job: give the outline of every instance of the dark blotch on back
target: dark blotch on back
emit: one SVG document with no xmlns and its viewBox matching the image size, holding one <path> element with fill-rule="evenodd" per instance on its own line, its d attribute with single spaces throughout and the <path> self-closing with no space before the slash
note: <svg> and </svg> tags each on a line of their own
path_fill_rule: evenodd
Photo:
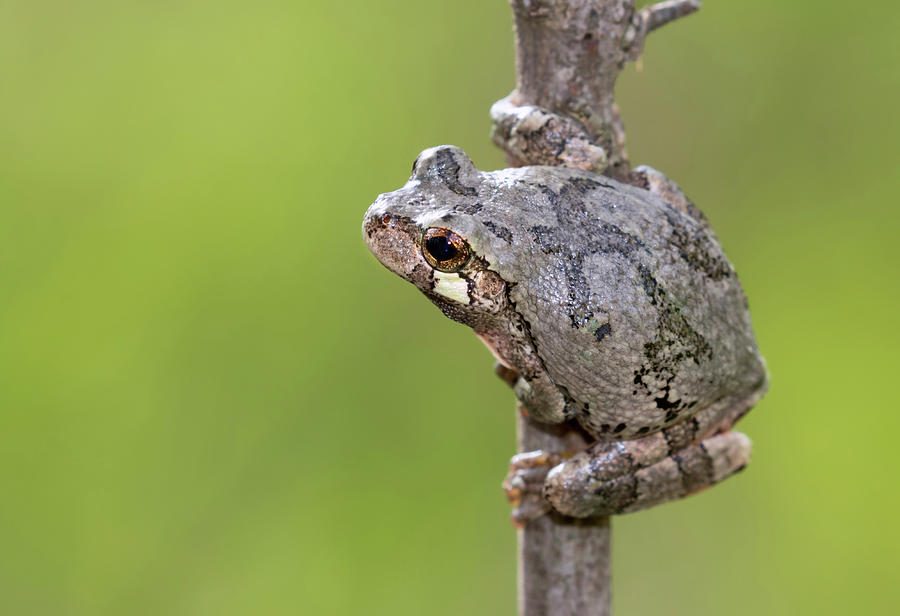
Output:
<svg viewBox="0 0 900 616">
<path fill-rule="evenodd" d="M 718 280 L 729 277 L 732 272 L 728 262 L 720 255 L 714 254 L 715 248 L 705 228 L 701 227 L 690 230 L 684 226 L 673 211 L 666 210 L 665 215 L 672 229 L 672 234 L 668 240 L 677 250 L 682 259 L 692 268 L 702 272 L 712 280 Z"/>
<path fill-rule="evenodd" d="M 603 310 L 583 271 L 585 259 L 593 255 L 615 253 L 633 262 L 636 251 L 646 251 L 645 245 L 634 235 L 624 232 L 613 224 L 593 224 L 591 214 L 585 209 L 560 207 L 558 202 L 552 205 L 558 209 L 557 214 L 561 221 L 560 227 L 537 225 L 529 229 L 534 242 L 543 253 L 557 257 L 555 268 L 564 276 L 567 287 L 566 309 L 573 328 L 583 328 L 594 316 L 600 320 Z M 565 234 L 572 230 L 592 229 L 577 238 L 577 249 L 572 246 L 572 239 Z"/>
<path fill-rule="evenodd" d="M 617 190 L 615 185 L 591 178 L 574 176 L 570 178 L 567 183 L 571 187 L 583 195 L 592 190 L 601 187 L 613 190 Z"/>
<path fill-rule="evenodd" d="M 669 400 L 670 386 L 677 374 L 679 362 L 692 361 L 697 364 L 712 357 L 712 349 L 707 340 L 692 327 L 677 304 L 672 300 L 647 267 L 640 264 L 638 268 L 642 286 L 652 305 L 657 307 L 658 315 L 656 337 L 644 345 L 645 363 L 635 372 L 634 384 L 640 386 L 650 394 L 650 388 L 644 377 L 665 381 L 661 396 L 655 394 L 654 401 L 658 408 L 669 412 L 686 408 L 687 404 L 683 400 Z"/>
<path fill-rule="evenodd" d="M 438 176 L 447 187 L 449 189 L 455 193 L 462 196 L 475 196 L 476 192 L 475 188 L 462 185 L 459 180 L 460 166 L 449 150 L 444 149 L 437 152 L 434 168 Z"/>
<path fill-rule="evenodd" d="M 473 215 L 477 214 L 482 211 L 484 206 L 480 203 L 475 203 L 469 204 L 461 203 L 453 206 L 453 212 L 462 214 L 467 215 Z M 449 215 L 445 215 L 444 219 L 445 218 L 449 219 L 451 217 Z"/>
<path fill-rule="evenodd" d="M 497 237 L 510 244 L 512 243 L 513 239 L 512 232 L 507 228 L 501 225 L 497 225 L 490 221 L 484 221 L 483 225 L 487 228 Z"/>
<path fill-rule="evenodd" d="M 605 323 L 599 327 L 594 333 L 595 337 L 598 342 L 602 341 L 605 337 L 611 333 L 611 327 L 609 323 Z"/>
</svg>

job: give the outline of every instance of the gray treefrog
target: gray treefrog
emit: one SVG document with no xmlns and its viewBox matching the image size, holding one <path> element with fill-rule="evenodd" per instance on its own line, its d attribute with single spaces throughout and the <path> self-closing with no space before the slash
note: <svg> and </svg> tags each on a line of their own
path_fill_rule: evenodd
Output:
<svg viewBox="0 0 900 616">
<path fill-rule="evenodd" d="M 754 338 L 745 294 L 706 219 L 669 178 L 647 166 L 634 169 L 632 186 L 586 171 L 561 167 L 522 167 L 482 173 L 459 147 L 443 146 L 425 150 L 416 160 L 408 184 L 396 191 L 379 196 L 366 213 L 362 231 L 368 247 L 384 266 L 415 285 L 450 318 L 470 326 L 499 360 L 499 373 L 507 379 L 530 418 L 544 423 L 578 422 L 597 442 L 570 457 L 533 453 L 516 456 L 506 485 L 509 492 L 542 491 L 544 502 L 564 515 L 584 517 L 633 511 L 695 492 L 739 471 L 749 459 L 750 440 L 729 428 L 760 399 L 767 387 L 767 371 Z"/>
</svg>

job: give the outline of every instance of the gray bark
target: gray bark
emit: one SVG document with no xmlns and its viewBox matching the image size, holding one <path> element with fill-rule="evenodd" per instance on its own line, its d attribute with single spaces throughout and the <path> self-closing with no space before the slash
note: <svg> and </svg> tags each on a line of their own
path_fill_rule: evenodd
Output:
<svg viewBox="0 0 900 616">
<path fill-rule="evenodd" d="M 647 33 L 699 8 L 698 0 L 669 0 L 635 11 L 634 0 L 510 0 L 515 19 L 517 78 L 516 90 L 491 110 L 495 121 L 494 139 L 506 152 L 510 165 L 557 164 L 588 169 L 628 182 L 630 171 L 624 131 L 613 97 L 615 82 L 625 63 L 640 56 Z M 610 612 L 610 527 L 608 518 L 575 521 L 551 512 L 532 521 L 519 531 L 519 611 L 522 616 L 608 616 Z M 584 449 L 589 444 L 586 434 L 569 425 L 553 426 L 540 425 L 520 415 L 518 451 L 560 452 Z"/>
<path fill-rule="evenodd" d="M 566 518 L 555 513 L 549 513 L 529 522 L 518 533 L 518 593 L 519 613 L 523 616 L 608 616 L 610 612 L 610 527 L 608 518 L 586 519 Z M 539 450 L 557 452 L 579 450 L 587 446 L 588 440 L 583 432 L 567 424 L 552 426 L 531 421 L 520 414 L 518 424 L 518 448 L 520 452 Z"/>
<path fill-rule="evenodd" d="M 516 34 L 517 88 L 506 101 L 516 106 L 533 106 L 560 116 L 560 125 L 536 133 L 530 143 L 528 139 L 510 139 L 511 125 L 495 118 L 495 141 L 507 151 L 510 164 L 562 164 L 593 170 L 623 181 L 628 181 L 629 167 L 624 131 L 613 97 L 615 82 L 626 62 L 639 58 L 647 34 L 673 20 L 696 11 L 700 6 L 698 0 L 667 0 L 635 12 L 634 0 L 511 0 Z M 574 151 L 560 157 L 560 150 L 567 150 L 570 142 Z M 605 157 L 589 150 L 593 146 L 605 152 Z M 545 148 L 534 142 L 543 140 Z"/>
</svg>

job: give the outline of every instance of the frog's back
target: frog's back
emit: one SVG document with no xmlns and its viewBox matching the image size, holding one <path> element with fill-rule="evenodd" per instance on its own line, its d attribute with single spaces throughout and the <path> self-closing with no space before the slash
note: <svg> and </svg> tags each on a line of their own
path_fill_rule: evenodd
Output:
<svg viewBox="0 0 900 616">
<path fill-rule="evenodd" d="M 497 196 L 485 203 L 483 226 L 506 241 L 495 242 L 487 261 L 512 285 L 510 297 L 527 324 L 547 373 L 566 396 L 568 411 L 595 433 L 625 438 L 653 432 L 728 398 L 750 398 L 765 382 L 765 368 L 756 346 L 744 293 L 713 232 L 701 218 L 673 207 L 647 191 L 584 172 L 558 168 L 534 167 L 484 174 Z"/>
</svg>

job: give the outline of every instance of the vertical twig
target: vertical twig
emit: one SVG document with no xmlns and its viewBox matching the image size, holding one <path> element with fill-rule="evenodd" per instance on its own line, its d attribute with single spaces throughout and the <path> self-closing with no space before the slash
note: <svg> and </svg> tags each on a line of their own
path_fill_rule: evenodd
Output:
<svg viewBox="0 0 900 616">
<path fill-rule="evenodd" d="M 610 534 L 609 519 L 577 520 L 550 513 L 530 522 L 518 532 L 518 595 L 519 611 L 522 616 L 608 616 L 610 612 Z M 538 450 L 551 451 L 582 450 L 587 444 L 584 434 L 568 425 L 549 426 L 535 423 L 519 413 L 518 430 L 518 450 L 522 452 Z"/>
<path fill-rule="evenodd" d="M 640 56 L 647 33 L 699 8 L 698 0 L 667 0 L 635 12 L 634 0 L 510 0 L 515 18 L 517 89 L 491 110 L 495 121 L 494 140 L 505 149 L 511 165 L 560 164 L 593 170 L 627 182 L 630 171 L 623 128 L 613 97 L 615 82 L 625 63 Z M 519 532 L 519 609 L 521 616 L 608 616 L 610 612 L 610 528 L 608 518 L 575 521 L 552 513 L 531 522 Z M 543 426 L 521 416 L 518 425 L 518 452 L 541 450 L 555 452 L 583 449 L 588 444 L 586 435 L 572 426 Z"/>
</svg>

